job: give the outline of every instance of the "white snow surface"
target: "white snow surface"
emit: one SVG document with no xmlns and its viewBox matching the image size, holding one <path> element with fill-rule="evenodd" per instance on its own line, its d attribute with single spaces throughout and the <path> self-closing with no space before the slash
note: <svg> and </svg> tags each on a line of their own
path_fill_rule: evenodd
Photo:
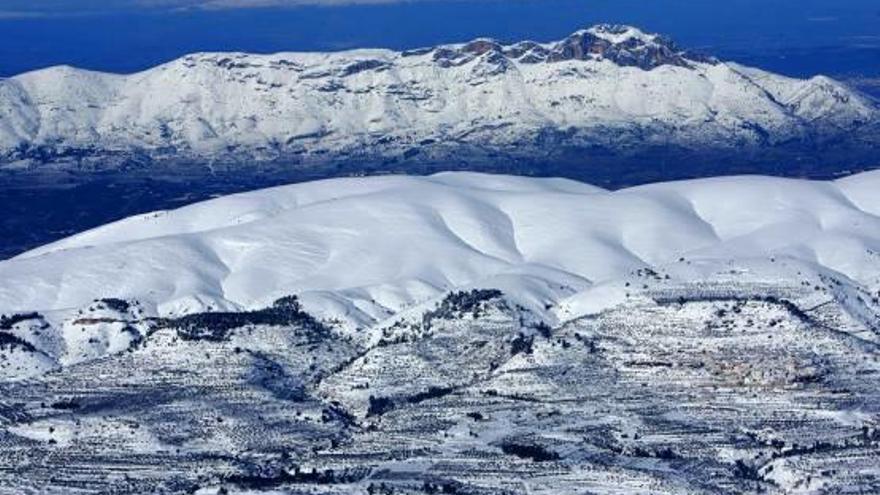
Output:
<svg viewBox="0 0 880 495">
<path fill-rule="evenodd" d="M 0 152 L 8 166 L 17 165 L 21 149 L 130 151 L 215 158 L 238 152 L 262 160 L 281 154 L 357 150 L 380 143 L 405 149 L 429 141 L 503 145 L 530 139 L 541 129 L 576 130 L 608 140 L 608 129 L 649 128 L 658 143 L 737 145 L 769 140 L 780 143 L 818 129 L 845 130 L 879 118 L 876 103 L 825 76 L 801 81 L 733 64 L 688 59 L 686 66 L 662 65 L 651 70 L 617 64 L 596 53 L 582 59 L 533 62 L 566 43 L 519 43 L 505 46 L 488 39 L 405 53 L 379 49 L 363 49 L 331 53 L 283 53 L 268 55 L 236 53 L 197 53 L 133 75 L 115 75 L 57 66 L 0 81 Z M 654 46 L 659 38 L 634 28 L 601 26 L 581 31 L 619 45 L 635 41 Z"/>
<path fill-rule="evenodd" d="M 880 281 L 880 172 L 868 172 L 836 181 L 823 182 L 753 176 L 669 182 L 611 192 L 574 181 L 463 173 L 335 179 L 291 185 L 223 197 L 177 209 L 133 217 L 67 238 L 0 263 L 0 313 L 32 311 L 64 315 L 104 297 L 138 299 L 150 313 L 166 316 L 207 310 L 261 308 L 286 295 L 298 295 L 309 312 L 356 326 L 372 325 L 458 288 L 497 288 L 524 305 L 550 317 L 569 318 L 601 310 L 622 297 L 621 284 L 609 285 L 644 267 L 690 280 L 734 263 L 773 275 L 772 261 L 778 259 L 827 273 L 877 291 Z M 779 279 L 794 276 L 779 267 Z"/>
</svg>

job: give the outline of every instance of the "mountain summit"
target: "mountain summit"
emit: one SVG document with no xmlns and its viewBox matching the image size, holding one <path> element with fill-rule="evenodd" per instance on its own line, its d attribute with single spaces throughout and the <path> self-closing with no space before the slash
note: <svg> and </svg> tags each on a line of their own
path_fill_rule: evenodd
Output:
<svg viewBox="0 0 880 495">
<path fill-rule="evenodd" d="M 588 29 L 580 30 L 563 40 L 551 43 L 541 43 L 526 41 L 504 45 L 492 39 L 478 39 L 462 45 L 452 45 L 406 53 L 413 54 L 434 53 L 434 60 L 446 67 L 470 62 L 476 57 L 491 53 L 496 62 L 505 69 L 512 67 L 505 61 L 515 61 L 522 64 L 550 63 L 573 60 L 588 61 L 608 60 L 621 67 L 638 67 L 645 70 L 652 70 L 665 65 L 692 67 L 693 62 L 718 63 L 711 58 L 688 53 L 678 48 L 672 41 L 655 34 L 647 34 L 635 27 L 619 25 L 598 25 Z"/>
</svg>

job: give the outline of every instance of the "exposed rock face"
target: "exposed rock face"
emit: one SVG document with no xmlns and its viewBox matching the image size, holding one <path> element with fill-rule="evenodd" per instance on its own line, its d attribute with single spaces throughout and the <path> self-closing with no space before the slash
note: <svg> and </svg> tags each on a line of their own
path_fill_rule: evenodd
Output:
<svg viewBox="0 0 880 495">
<path fill-rule="evenodd" d="M 543 44 L 531 41 L 525 41 L 509 45 L 505 45 L 493 39 L 478 39 L 457 48 L 441 48 L 434 50 L 434 58 L 440 65 L 447 67 L 466 62 L 488 53 L 503 55 L 507 59 L 526 64 L 547 63 L 575 60 L 582 61 L 608 60 L 622 67 L 637 67 L 647 71 L 666 65 L 690 68 L 693 63 L 718 64 L 718 61 L 710 57 L 686 52 L 678 47 L 670 40 L 658 35 L 649 35 L 629 26 L 609 25 L 600 25 L 587 30 L 578 31 L 560 42 Z"/>
<path fill-rule="evenodd" d="M 547 55 L 546 61 L 607 59 L 620 66 L 638 67 L 644 70 L 652 70 L 665 65 L 690 68 L 694 62 L 708 63 L 713 64 L 718 62 L 713 59 L 686 53 L 678 48 L 672 41 L 659 36 L 647 36 L 626 26 L 600 26 L 590 30 L 578 32 L 553 47 Z"/>
</svg>

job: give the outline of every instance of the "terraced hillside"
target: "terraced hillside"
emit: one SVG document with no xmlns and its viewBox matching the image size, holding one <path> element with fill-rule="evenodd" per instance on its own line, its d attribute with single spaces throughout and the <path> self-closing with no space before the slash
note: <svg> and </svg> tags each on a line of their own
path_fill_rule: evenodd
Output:
<svg viewBox="0 0 880 495">
<path fill-rule="evenodd" d="M 661 278 L 633 290 L 628 302 L 616 308 L 551 327 L 495 290 L 451 294 L 423 317 L 400 320 L 371 345 L 358 344 L 322 328 L 239 319 L 222 335 L 195 333 L 178 321 L 149 321 L 148 336 L 124 352 L 23 381 L 0 383 L 0 493 L 591 493 L 833 493 L 878 491 L 880 330 L 852 316 L 845 303 L 810 284 L 771 285 L 731 279 L 681 285 Z"/>
</svg>

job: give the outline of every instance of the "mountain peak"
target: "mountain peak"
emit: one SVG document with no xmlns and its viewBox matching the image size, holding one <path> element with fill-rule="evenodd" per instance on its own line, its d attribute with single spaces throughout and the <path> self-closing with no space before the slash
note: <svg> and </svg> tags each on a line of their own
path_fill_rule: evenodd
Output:
<svg viewBox="0 0 880 495">
<path fill-rule="evenodd" d="M 637 40 L 645 43 L 654 42 L 658 40 L 660 36 L 656 34 L 649 34 L 634 26 L 618 24 L 598 24 L 584 30 L 581 32 L 587 33 L 615 44 L 622 43 L 631 40 Z"/>
<path fill-rule="evenodd" d="M 572 60 L 595 61 L 606 60 L 621 66 L 638 67 L 648 71 L 666 65 L 685 67 L 692 67 L 694 63 L 716 64 L 717 60 L 682 50 L 669 39 L 657 34 L 647 33 L 633 26 L 609 24 L 600 24 L 575 32 L 561 41 L 542 43 L 528 41 L 506 44 L 487 38 L 479 38 L 463 44 L 441 46 L 433 49 L 435 61 L 445 66 L 460 65 L 489 52 L 497 63 L 508 59 L 527 64 Z"/>
<path fill-rule="evenodd" d="M 574 33 L 567 38 L 555 44 L 549 61 L 576 59 L 583 60 L 608 60 L 620 66 L 638 67 L 648 71 L 662 66 L 692 67 L 694 63 L 705 63 L 716 64 L 717 60 L 685 51 L 679 48 L 669 39 L 659 35 L 646 33 L 636 27 L 624 25 L 600 24 Z"/>
</svg>

